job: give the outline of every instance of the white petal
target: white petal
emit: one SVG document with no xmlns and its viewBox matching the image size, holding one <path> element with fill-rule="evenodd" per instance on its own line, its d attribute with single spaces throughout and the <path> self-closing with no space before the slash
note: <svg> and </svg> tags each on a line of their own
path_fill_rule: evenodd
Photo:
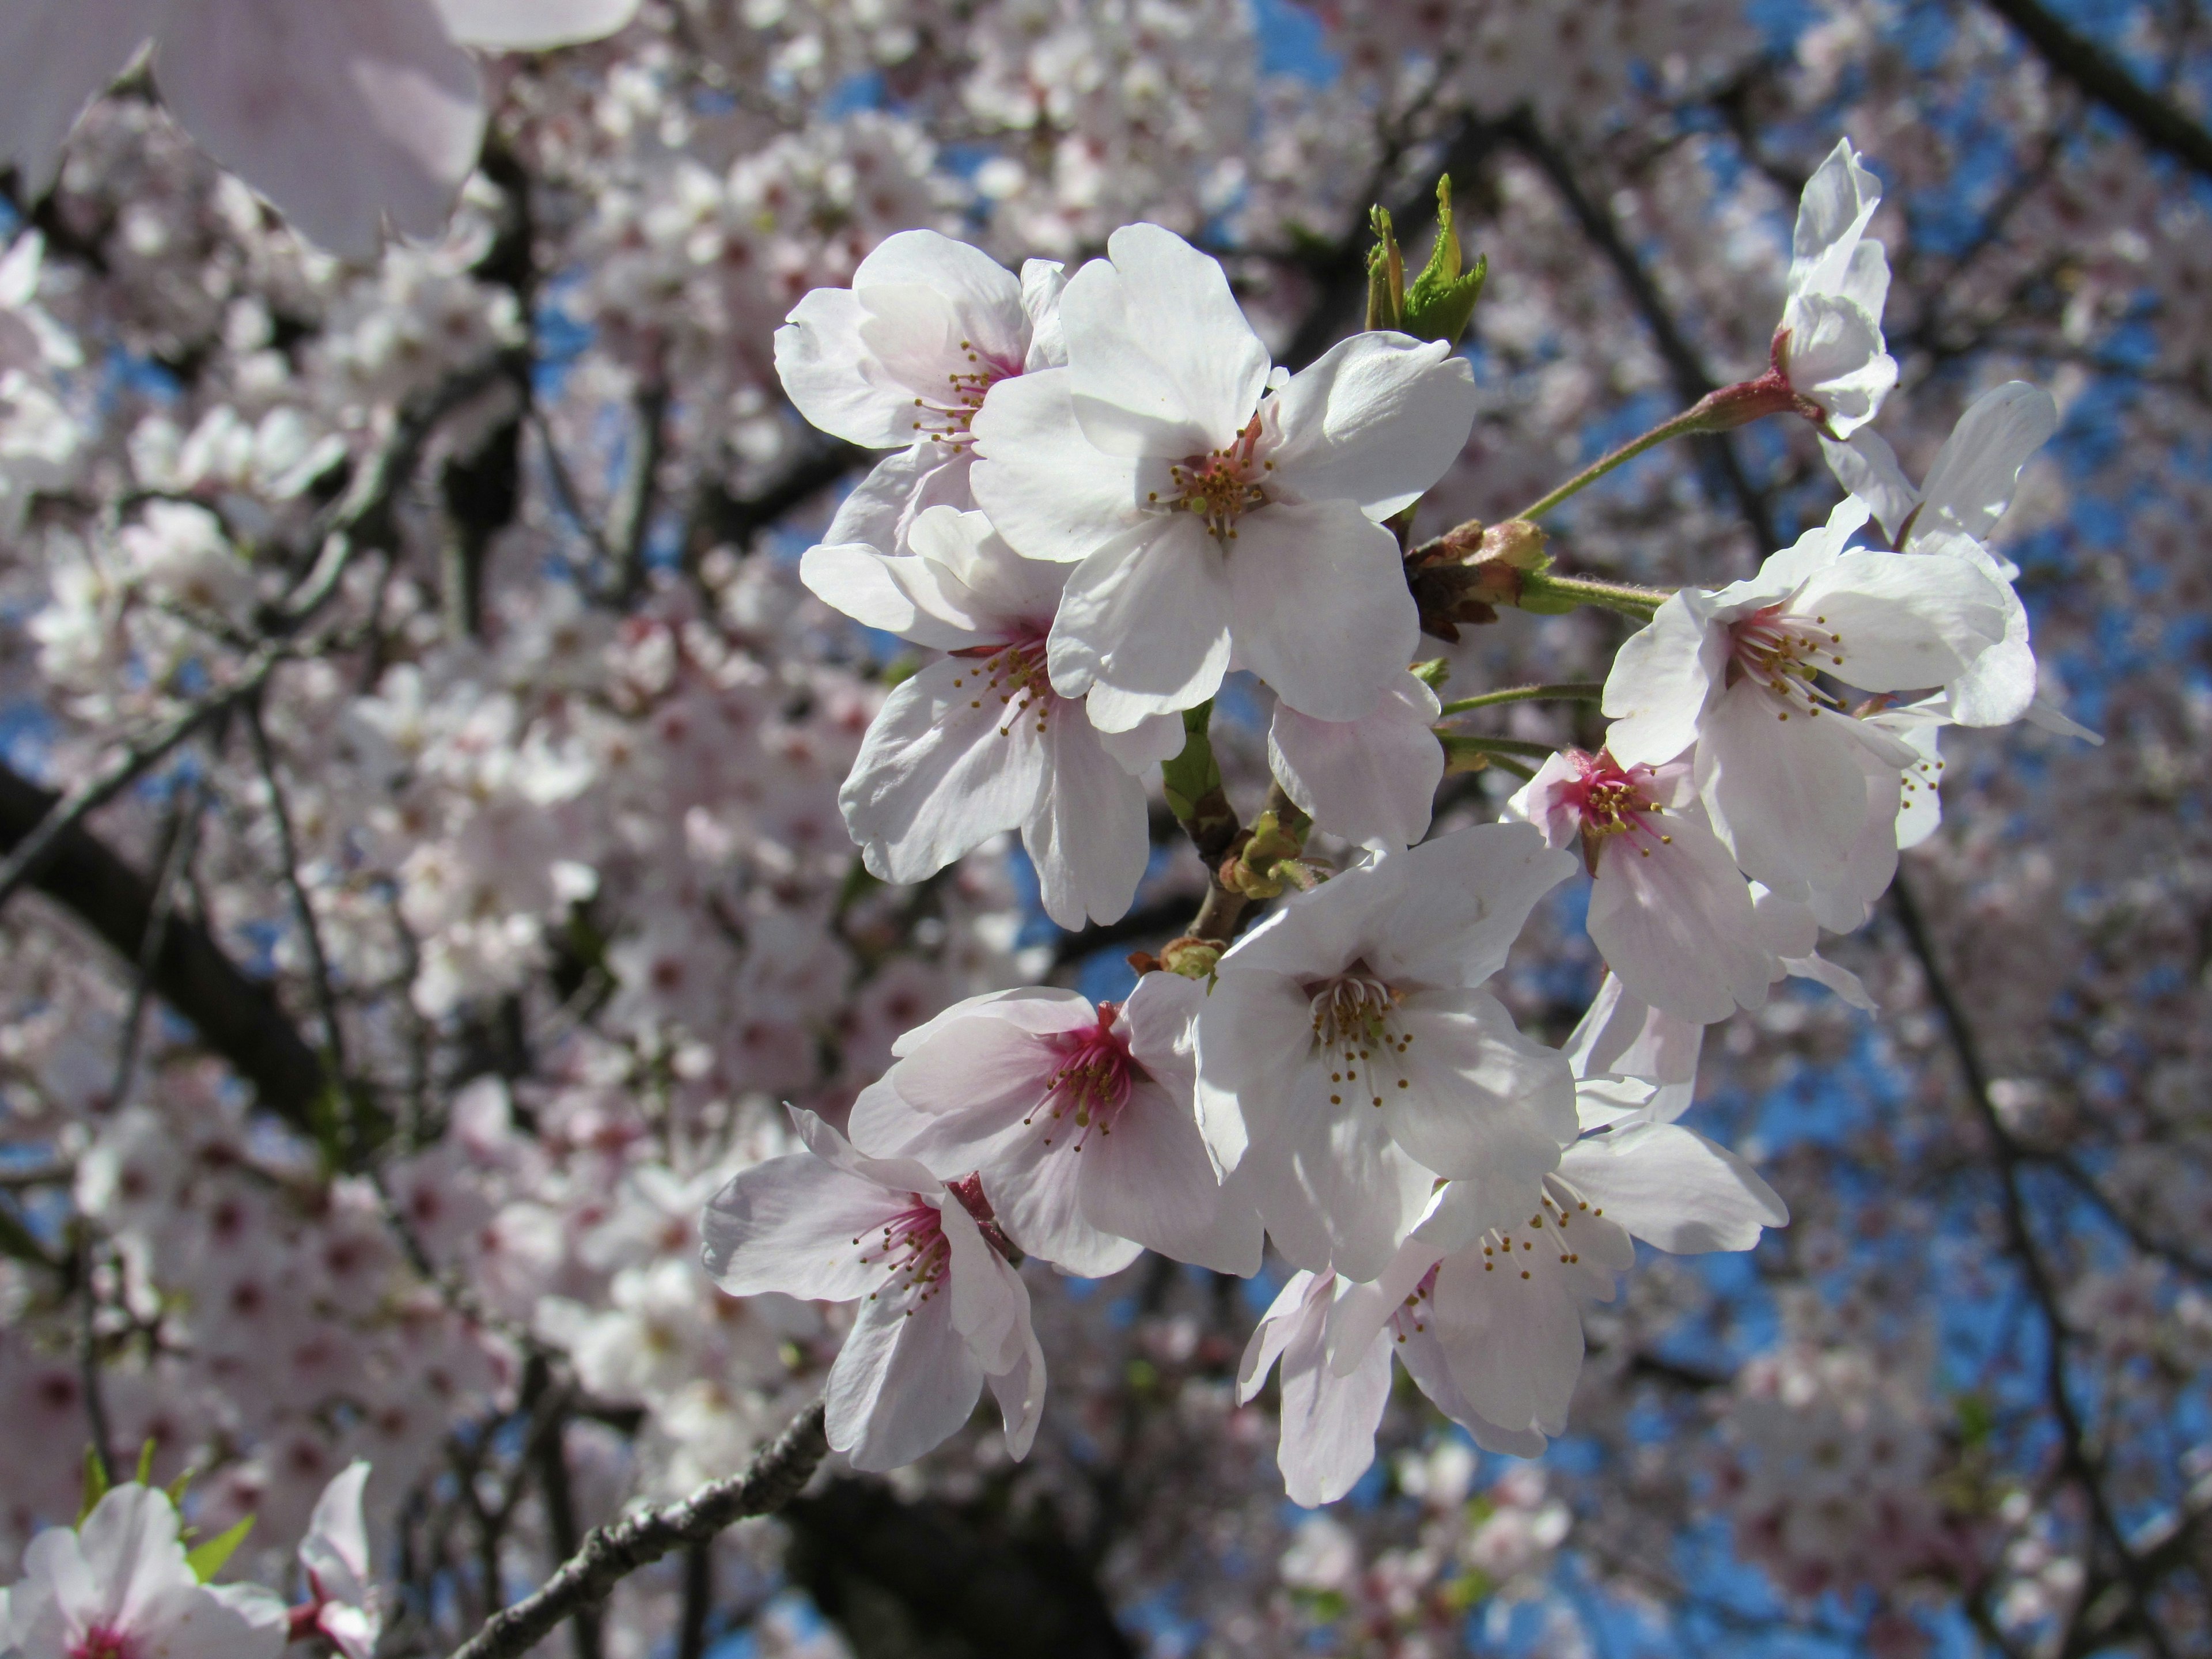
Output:
<svg viewBox="0 0 2212 1659">
<path fill-rule="evenodd" d="M 1905 477 L 1889 444 L 1869 428 L 1855 432 L 1846 445 L 1823 434 L 1820 441 L 1832 473 L 1851 495 L 1867 505 L 1885 532 L 1894 540 L 1921 501 L 1921 495 Z"/>
<path fill-rule="evenodd" d="M 1267 1374 L 1292 1340 L 1309 1326 L 1317 1329 L 1328 1313 L 1330 1294 L 1335 1283 L 1334 1274 L 1302 1270 L 1293 1273 L 1258 1322 L 1240 1360 L 1237 1393 L 1238 1403 L 1249 1403 L 1264 1386 Z"/>
<path fill-rule="evenodd" d="M 1055 261 L 1031 258 L 1024 263 L 1020 273 L 1023 308 L 1030 323 L 1031 335 L 1024 368 L 1029 372 L 1066 365 L 1067 356 L 1065 339 L 1059 316 L 1060 301 L 1067 280 L 1064 265 Z"/>
<path fill-rule="evenodd" d="M 1000 1405 L 1008 1455 L 1016 1462 L 1025 1458 L 1032 1446 L 1041 1420 L 1046 1388 L 1046 1370 L 1043 1352 L 1032 1328 L 1025 1318 L 1020 1328 L 1021 1351 L 1012 1364 L 1004 1370 L 991 1373 L 988 1379 L 994 1398 Z"/>
<path fill-rule="evenodd" d="M 1792 262 L 1789 280 L 1790 293 L 1831 291 L 1844 282 L 1850 261 L 1881 198 L 1880 181 L 1861 164 L 1847 137 L 1839 141 L 1805 185 L 1793 232 Z"/>
<path fill-rule="evenodd" d="M 1436 791 L 1443 775 L 1443 750 L 1432 728 L 1441 708 L 1432 690 L 1409 672 L 1364 720 L 1340 723 L 1316 720 L 1279 702 L 1271 724 L 1268 750 L 1272 771 L 1291 799 L 1324 830 L 1379 850 L 1401 850 L 1420 840 L 1429 827 Z"/>
<path fill-rule="evenodd" d="M 1177 756 L 1187 744 L 1188 735 L 1180 716 L 1164 714 L 1146 718 L 1126 732 L 1098 733 L 1101 746 L 1127 771 L 1136 776 Z"/>
<path fill-rule="evenodd" d="M 880 241 L 855 270 L 852 290 L 864 297 L 879 292 L 887 296 L 900 290 L 926 290 L 945 303 L 950 328 L 924 371 L 933 382 L 945 374 L 957 372 L 970 350 L 998 373 L 1019 374 L 1028 343 L 1029 323 L 1019 279 L 981 249 L 929 229 L 899 232 Z M 871 302 L 869 308 L 881 318 L 896 314 L 894 306 Z"/>
<path fill-rule="evenodd" d="M 828 1443 L 862 1471 L 878 1474 L 913 1462 L 964 1425 L 981 1393 L 985 1371 L 953 1322 L 949 1298 L 940 1287 L 937 1293 L 911 1307 L 889 1297 L 865 1301 L 829 1376 L 826 1389 Z"/>
<path fill-rule="evenodd" d="M 1082 706 L 1057 699 L 1042 735 L 1045 781 L 1023 827 L 1024 842 L 1038 875 L 1043 908 L 1056 924 L 1071 931 L 1080 930 L 1086 919 L 1102 923 L 1117 921 L 1127 912 L 1150 860 L 1151 847 L 1145 786 L 1108 753 Z"/>
<path fill-rule="evenodd" d="M 1471 367 L 1444 342 L 1421 342 L 1397 333 L 1369 331 L 1351 336 L 1296 376 L 1265 405 L 1269 439 L 1259 452 L 1274 465 L 1266 481 L 1271 494 L 1290 502 L 1352 501 L 1372 520 L 1384 520 L 1419 499 L 1458 459 L 1472 428 L 1478 401 Z"/>
<path fill-rule="evenodd" d="M 994 384 L 970 425 L 978 459 L 970 477 L 975 500 L 1006 540 L 1025 556 L 1062 562 L 1079 562 L 1146 517 L 1139 507 L 1139 463 L 1101 450 L 1085 435 L 1070 402 L 1071 370 L 1048 369 Z"/>
<path fill-rule="evenodd" d="M 1408 1333 L 1394 1346 L 1397 1359 L 1427 1398 L 1443 1414 L 1466 1429 L 1480 1448 L 1490 1452 L 1526 1458 L 1542 1456 L 1547 1443 L 1545 1435 L 1534 1428 L 1509 1429 L 1482 1417 L 1467 1400 L 1450 1374 L 1449 1358 L 1431 1324 Z"/>
<path fill-rule="evenodd" d="M 972 451 L 927 442 L 914 444 L 884 457 L 840 502 L 823 538 L 823 545 L 862 544 L 884 553 L 904 555 L 913 551 L 908 541 L 910 526 L 921 514 L 939 504 L 965 511 L 975 506 L 969 486 Z"/>
<path fill-rule="evenodd" d="M 1040 1115 L 1036 1126 L 982 1172 L 984 1188 L 1000 1222 L 1019 1249 L 1077 1276 L 1096 1278 L 1121 1271 L 1141 1253 L 1139 1244 L 1094 1219 L 1085 1196 L 1092 1182 L 1093 1149 L 1103 1143 L 1095 1126 L 1085 1141 L 1081 1128 L 1070 1120 L 1054 1123 Z"/>
<path fill-rule="evenodd" d="M 1419 645 L 1419 611 L 1405 584 L 1396 538 L 1345 500 L 1301 505 L 1270 504 L 1243 516 L 1228 554 L 1235 647 L 1239 661 L 1265 679 L 1290 707 L 1318 720 L 1356 720 L 1368 714 L 1396 683 Z"/>
<path fill-rule="evenodd" d="M 811 1300 L 842 1301 L 870 1294 L 885 1277 L 884 1267 L 864 1263 L 870 1234 L 903 1207 L 896 1196 L 881 1187 L 831 1166 L 808 1152 L 773 1158 L 738 1174 L 709 1200 L 702 1219 L 703 1257 L 708 1274 L 732 1295 L 747 1296 L 773 1291 Z"/>
<path fill-rule="evenodd" d="M 913 391 L 866 375 L 863 366 L 871 354 L 861 338 L 860 328 L 866 317 L 857 296 L 848 289 L 815 289 L 804 296 L 774 336 L 775 361 L 784 390 L 799 412 L 819 429 L 865 448 L 886 449 L 918 446 L 914 429 L 917 413 Z"/>
<path fill-rule="evenodd" d="M 888 556 L 869 545 L 818 545 L 807 550 L 800 563 L 800 580 L 819 599 L 863 624 L 936 649 L 957 650 L 984 642 L 978 629 L 983 619 L 957 617 L 955 601 L 941 589 L 933 567 L 918 556 Z"/>
<path fill-rule="evenodd" d="M 435 0 L 454 40 L 487 49 L 533 51 L 603 39 L 628 26 L 636 14 L 638 0 Z"/>
<path fill-rule="evenodd" d="M 1865 817 L 1867 786 L 1848 716 L 1790 714 L 1758 684 L 1746 679 L 1721 696 L 1707 720 L 1697 752 L 1700 790 L 1714 826 L 1747 875 L 1783 891 L 1830 878 L 1844 864 Z"/>
<path fill-rule="evenodd" d="M 1347 1098 L 1371 1108 L 1376 1099 L 1392 1136 L 1412 1158 L 1440 1176 L 1465 1178 L 1491 1171 L 1532 1186 L 1557 1163 L 1559 1146 L 1577 1133 L 1572 1078 L 1564 1055 L 1518 1033 L 1504 1007 L 1486 992 L 1457 989 L 1419 991 L 1400 1006 L 1397 1022 L 1411 1040 L 1397 1056 L 1385 1053 L 1363 1060 L 1359 1089 L 1346 1084 Z"/>
<path fill-rule="evenodd" d="M 1785 361 L 1790 386 L 1827 410 L 1829 432 L 1838 439 L 1847 439 L 1874 416 L 1899 378 L 1898 364 L 1885 352 L 1878 312 L 1871 313 L 1854 301 L 1820 294 L 1791 300 L 1784 318 L 1790 334 Z"/>
<path fill-rule="evenodd" d="M 2010 502 L 2021 468 L 2057 429 L 2058 414 L 2050 393 L 2025 381 L 2013 380 L 1991 389 L 1967 409 L 1932 465 L 1924 487 L 1925 506 L 1915 529 L 1946 527 L 1978 540 L 1987 537 Z"/>
<path fill-rule="evenodd" d="M 1651 818 L 1652 830 L 1609 836 L 1602 842 L 1587 922 L 1590 938 L 1629 993 L 1663 1012 L 1699 1024 L 1725 1019 L 1739 1007 L 1760 1007 L 1778 968 L 1759 940 L 1752 900 L 1734 859 L 1696 810 Z"/>
<path fill-rule="evenodd" d="M 1701 1025 L 1664 1014 L 1628 994 L 1617 975 L 1608 975 L 1601 985 L 1597 996 L 1568 1040 L 1566 1049 L 1577 1078 L 1613 1073 L 1643 1079 L 1659 1085 L 1692 1085 L 1704 1032 Z"/>
<path fill-rule="evenodd" d="M 1550 848 L 1531 825 L 1498 823 L 1453 831 L 1383 861 L 1395 871 L 1399 898 L 1370 945 L 1371 963 L 1386 981 L 1440 986 L 1476 986 L 1499 970 L 1536 902 L 1576 867 L 1572 855 Z M 1340 876 L 1321 890 L 1318 898 L 1346 879 Z"/>
<path fill-rule="evenodd" d="M 1579 1141 L 1562 1159 L 1560 1174 L 1611 1219 L 1654 1246 L 1675 1254 L 1744 1250 L 1755 1247 L 1762 1227 L 1786 1225 L 1789 1210 L 1774 1191 L 1741 1158 L 1709 1139 L 1675 1125 L 1655 1124 L 1627 1130 L 1618 1137 L 1601 1136 Z"/>
<path fill-rule="evenodd" d="M 1243 316 L 1218 263 L 1161 227 L 1140 222 L 1117 229 L 1109 240 L 1109 262 L 1092 261 L 1068 281 L 1059 310 L 1072 374 L 1073 407 L 1085 431 L 1100 448 L 1123 456 L 1148 455 L 1177 459 L 1202 455 L 1234 440 L 1256 410 L 1269 368 L 1267 352 Z"/>
<path fill-rule="evenodd" d="M 1807 583 L 1790 605 L 1793 616 L 1816 619 L 1819 629 L 1842 636 L 1832 654 L 1841 661 L 1818 659 L 1820 666 L 1850 684 L 1872 692 L 1926 689 L 1946 685 L 1990 645 L 2004 636 L 2007 609 L 2003 586 L 1967 559 L 1948 555 L 1908 556 L 1862 549 L 1845 554 L 1826 570 Z"/>
<path fill-rule="evenodd" d="M 1726 631 L 1709 621 L 1703 597 L 1686 589 L 1660 605 L 1651 623 L 1621 645 L 1603 690 L 1602 712 L 1614 722 L 1607 733 L 1607 746 L 1621 765 L 1658 765 L 1674 759 L 1695 743 L 1708 704 L 1719 690 L 1728 650 Z"/>
<path fill-rule="evenodd" d="M 1044 780 L 1043 750 L 1035 729 L 1036 713 L 1001 702 L 978 661 L 953 656 L 931 665 L 895 689 L 872 724 L 839 798 L 846 823 L 871 872 L 890 883 L 911 883 L 925 879 L 1000 831 L 1018 827 L 1030 813 Z"/>
<path fill-rule="evenodd" d="M 1109 1135 L 1093 1135 L 1084 1149 L 1083 1212 L 1092 1225 L 1183 1261 L 1246 1278 L 1258 1270 L 1262 1242 L 1260 1218 L 1251 1205 L 1225 1193 L 1214 1171 L 1187 1096 L 1178 1098 L 1157 1082 L 1139 1082 Z"/>
<path fill-rule="evenodd" d="M 1440 1266 L 1431 1301 L 1432 1328 L 1449 1361 L 1450 1374 L 1470 1406 L 1485 1418 L 1510 1428 L 1535 1428 L 1554 1434 L 1563 1431 L 1584 1350 L 1578 1300 L 1560 1269 L 1548 1234 L 1514 1235 L 1513 1267 L 1474 1249 L 1449 1258 Z"/>
<path fill-rule="evenodd" d="M 1350 1279 L 1372 1279 L 1389 1264 L 1426 1206 L 1436 1176 L 1400 1150 L 1381 1114 L 1362 1102 L 1331 1103 L 1328 1072 L 1316 1062 L 1297 1064 L 1267 1103 L 1273 1121 L 1255 1130 L 1253 1146 L 1238 1170 L 1279 1249 L 1297 1266 L 1320 1266 L 1333 1261 Z"/>
<path fill-rule="evenodd" d="M 1049 635 L 1048 658 L 1053 684 L 1065 696 L 1088 695 L 1090 720 L 1103 732 L 1126 732 L 1152 716 L 1193 707 L 1214 695 L 1227 668 L 1230 653 L 1231 581 L 1213 539 L 1193 515 L 1152 519 L 1103 547 L 1075 568 Z"/>
<path fill-rule="evenodd" d="M 1310 1327 L 1300 1332 L 1283 1353 L 1279 1465 L 1291 1500 L 1309 1509 L 1336 1501 L 1348 1492 L 1373 1462 L 1375 1434 L 1389 1398 L 1392 1379 L 1391 1344 L 1378 1335 L 1348 1376 L 1338 1376 L 1328 1367 L 1318 1332 Z"/>
<path fill-rule="evenodd" d="M 404 234 L 425 237 L 438 231 L 478 155 L 484 118 L 479 77 L 469 53 L 452 41 L 428 0 L 351 0 L 343 6 L 301 5 L 287 0 L 170 0 L 156 46 L 155 72 L 164 103 L 213 158 L 272 201 L 304 234 L 338 252 L 364 258 L 375 253 L 382 218 Z"/>
</svg>

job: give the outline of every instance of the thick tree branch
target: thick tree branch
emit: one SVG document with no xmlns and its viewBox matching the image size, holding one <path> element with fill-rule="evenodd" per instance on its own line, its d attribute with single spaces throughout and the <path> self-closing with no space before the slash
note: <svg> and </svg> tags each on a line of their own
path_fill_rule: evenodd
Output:
<svg viewBox="0 0 2212 1659">
<path fill-rule="evenodd" d="M 250 978 L 234 963 L 204 927 L 173 913 L 161 929 L 158 949 L 150 954 L 147 980 L 165 1003 L 196 1028 L 203 1042 L 254 1086 L 262 1105 L 302 1130 L 309 1127 L 313 1103 L 325 1084 L 323 1063 L 265 985 Z M 151 933 L 156 902 L 153 884 L 79 824 L 58 830 L 40 866 L 29 878 L 33 885 L 75 915 L 126 963 L 137 963 Z M 0 848 L 14 852 L 54 814 L 58 798 L 0 764 Z"/>
<path fill-rule="evenodd" d="M 2136 82 L 2118 60 L 2035 0 L 1984 0 L 1991 10 L 2004 18 L 2043 60 L 2049 70 L 2117 116 L 2148 147 L 2168 155 L 2203 177 L 2212 179 L 2212 132 Z"/>
<path fill-rule="evenodd" d="M 623 1578 L 686 1545 L 708 1540 L 739 1519 L 773 1513 L 787 1505 L 804 1486 L 828 1450 L 822 1405 L 817 1402 L 801 1414 L 741 1473 L 709 1484 L 679 1502 L 642 1510 L 592 1531 L 577 1553 L 562 1565 L 537 1592 L 495 1615 L 476 1636 L 454 1651 L 450 1659 L 518 1659 L 573 1614 L 601 1603 Z"/>
</svg>

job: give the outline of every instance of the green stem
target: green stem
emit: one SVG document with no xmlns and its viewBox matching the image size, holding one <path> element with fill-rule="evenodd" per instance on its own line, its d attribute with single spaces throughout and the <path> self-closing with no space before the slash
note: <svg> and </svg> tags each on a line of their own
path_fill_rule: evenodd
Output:
<svg viewBox="0 0 2212 1659">
<path fill-rule="evenodd" d="M 1522 575 L 1521 609 L 1556 613 L 1588 605 L 1600 605 L 1648 622 L 1660 605 L 1671 596 L 1667 591 L 1584 578 L 1559 576 L 1540 572 L 1527 572 Z"/>
<path fill-rule="evenodd" d="M 1551 701 L 1595 702 L 1600 701 L 1603 689 L 1602 682 L 1573 682 L 1529 685 L 1492 691 L 1447 703 L 1439 710 L 1443 716 L 1451 716 L 1483 708 L 1522 702 Z"/>
<path fill-rule="evenodd" d="M 1707 429 L 1708 414 L 1702 401 L 1611 452 L 1512 517 L 1532 521 L 1629 461 L 1675 437 L 1692 434 Z"/>
<path fill-rule="evenodd" d="M 1558 751 L 1555 744 L 1447 732 L 1437 727 L 1437 734 L 1449 754 L 1458 752 L 1480 753 L 1487 756 L 1511 756 L 1546 761 Z"/>
</svg>

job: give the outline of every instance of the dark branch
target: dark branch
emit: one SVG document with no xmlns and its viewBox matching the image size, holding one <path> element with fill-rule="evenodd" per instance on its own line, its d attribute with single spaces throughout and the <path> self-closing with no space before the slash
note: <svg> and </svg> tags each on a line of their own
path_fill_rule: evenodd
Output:
<svg viewBox="0 0 2212 1659">
<path fill-rule="evenodd" d="M 2077 33 L 2037 0 L 1985 0 L 1990 9 L 2004 18 L 2037 53 L 2054 76 L 2074 84 L 2082 94 L 2120 118 L 2148 147 L 2172 156 L 2200 175 L 2212 179 L 2212 133 L 2136 82 L 2122 64 L 2090 39 Z"/>
</svg>

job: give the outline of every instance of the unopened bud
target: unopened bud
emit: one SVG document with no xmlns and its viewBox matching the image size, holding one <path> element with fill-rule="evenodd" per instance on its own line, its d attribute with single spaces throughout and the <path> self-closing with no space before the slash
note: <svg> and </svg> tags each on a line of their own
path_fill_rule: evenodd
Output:
<svg viewBox="0 0 2212 1659">
<path fill-rule="evenodd" d="M 1540 569 L 1547 562 L 1545 532 L 1536 525 L 1526 520 L 1516 519 L 1486 527 L 1469 563 L 1479 565 L 1498 565 L 1521 571 Z"/>
<path fill-rule="evenodd" d="M 1274 811 L 1261 811 L 1255 822 L 1249 839 L 1238 854 L 1249 867 L 1257 867 L 1276 860 L 1295 856 L 1303 850 L 1301 841 L 1285 833 Z"/>
</svg>

